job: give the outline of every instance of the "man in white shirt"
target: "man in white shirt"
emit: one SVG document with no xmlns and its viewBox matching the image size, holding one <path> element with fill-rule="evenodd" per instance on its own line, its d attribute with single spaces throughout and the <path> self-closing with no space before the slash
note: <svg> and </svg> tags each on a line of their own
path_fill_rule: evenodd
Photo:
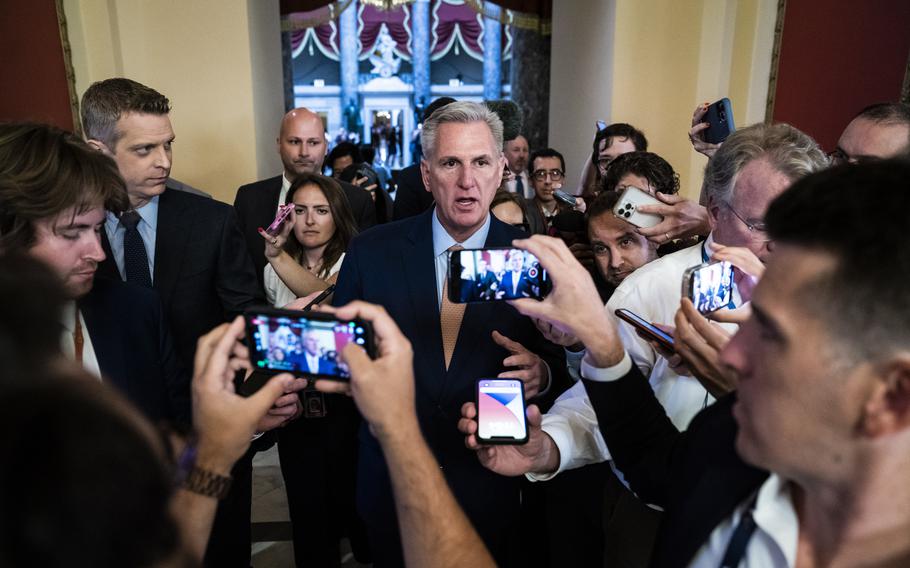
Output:
<svg viewBox="0 0 910 568">
<path fill-rule="evenodd" d="M 640 497 L 665 507 L 664 521 L 652 561 L 653 566 L 906 566 L 910 561 L 910 486 L 905 481 L 910 462 L 910 337 L 906 323 L 910 313 L 910 242 L 905 238 L 906 212 L 910 207 L 910 164 L 892 161 L 826 170 L 798 181 L 769 207 L 767 229 L 776 244 L 765 273 L 753 294 L 751 317 L 724 348 L 720 360 L 740 377 L 739 390 L 698 414 L 688 431 L 680 433 L 668 419 L 623 345 L 614 322 L 596 307 L 594 285 L 563 244 L 539 236 L 523 243 L 554 278 L 554 291 L 544 302 L 516 301 L 516 309 L 578 336 L 588 349 L 580 371 L 617 464 Z M 546 445 L 531 410 L 531 447 Z M 542 469 L 555 467 L 559 454 L 540 452 Z M 462 430 L 476 431 L 470 417 L 462 419 Z M 872 193 L 876 196 L 876 207 L 866 206 Z"/>
</svg>

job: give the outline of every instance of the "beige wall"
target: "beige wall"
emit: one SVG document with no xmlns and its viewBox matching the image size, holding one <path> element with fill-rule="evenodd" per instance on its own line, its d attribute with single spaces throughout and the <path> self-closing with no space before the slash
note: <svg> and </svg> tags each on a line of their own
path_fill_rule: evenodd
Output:
<svg viewBox="0 0 910 568">
<path fill-rule="evenodd" d="M 172 176 L 230 203 L 239 185 L 281 172 L 275 146 L 278 125 L 284 110 L 278 0 L 64 0 L 79 97 L 93 81 L 122 75 L 153 87 L 169 97 L 173 108 L 171 118 L 176 135 Z"/>
<path fill-rule="evenodd" d="M 550 117 L 550 144 L 565 153 L 569 172 L 568 187 L 575 187 L 584 158 L 589 154 L 595 119 L 611 122 L 628 122 L 645 131 L 650 149 L 666 158 L 680 174 L 684 195 L 698 197 L 705 158 L 691 150 L 686 134 L 690 126 L 692 111 L 698 103 L 730 96 L 738 126 L 763 120 L 776 7 L 774 0 L 703 0 L 683 2 L 672 0 L 607 0 L 597 3 L 580 0 L 562 0 L 554 3 Z"/>
</svg>

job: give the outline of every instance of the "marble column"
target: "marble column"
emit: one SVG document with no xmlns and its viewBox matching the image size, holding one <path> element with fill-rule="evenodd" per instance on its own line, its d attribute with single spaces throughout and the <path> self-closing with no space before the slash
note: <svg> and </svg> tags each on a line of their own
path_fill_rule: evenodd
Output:
<svg viewBox="0 0 910 568">
<path fill-rule="evenodd" d="M 430 48 L 430 0 L 416 0 L 411 6 L 411 47 L 413 72 L 414 102 L 424 107 L 431 102 Z"/>
<path fill-rule="evenodd" d="M 485 100 L 496 100 L 501 98 L 501 86 L 502 82 L 501 63 L 502 52 L 501 45 L 501 25 L 498 19 L 500 8 L 491 2 L 484 2 L 484 8 L 486 13 L 484 17 L 483 48 L 484 57 L 483 64 L 483 80 L 484 90 L 483 95 Z"/>
<path fill-rule="evenodd" d="M 293 90 L 294 84 L 294 75 L 292 49 L 291 32 L 282 32 L 281 37 L 283 72 L 283 81 L 284 103 L 286 112 L 294 108 L 295 99 Z"/>
<path fill-rule="evenodd" d="M 359 107 L 358 100 L 358 56 L 360 48 L 357 27 L 358 2 L 352 2 L 342 13 L 339 18 L 340 69 L 342 93 L 341 97 L 342 109 L 353 103 Z"/>
<path fill-rule="evenodd" d="M 512 27 L 512 50 L 510 74 L 511 98 L 523 110 L 523 134 L 527 138 L 531 149 L 541 149 L 548 146 L 548 118 L 550 83 L 550 36 L 543 36 L 535 31 Z"/>
</svg>

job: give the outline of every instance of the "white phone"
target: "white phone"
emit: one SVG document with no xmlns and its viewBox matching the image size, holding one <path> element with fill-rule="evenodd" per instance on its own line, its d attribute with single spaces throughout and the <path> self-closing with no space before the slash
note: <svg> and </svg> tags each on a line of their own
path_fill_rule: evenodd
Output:
<svg viewBox="0 0 910 568">
<path fill-rule="evenodd" d="M 663 203 L 647 192 L 634 186 L 628 186 L 622 193 L 617 203 L 613 209 L 614 214 L 618 217 L 625 220 L 638 227 L 652 227 L 662 222 L 663 218 L 661 215 L 650 213 L 642 213 L 637 211 L 637 208 L 642 205 L 659 205 Z"/>
</svg>

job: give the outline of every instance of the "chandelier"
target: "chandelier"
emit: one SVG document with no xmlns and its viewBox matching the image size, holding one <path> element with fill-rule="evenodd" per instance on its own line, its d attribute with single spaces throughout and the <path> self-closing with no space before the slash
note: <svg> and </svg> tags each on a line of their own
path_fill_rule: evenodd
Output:
<svg viewBox="0 0 910 568">
<path fill-rule="evenodd" d="M 359 0 L 363 4 L 372 6 L 382 10 L 390 11 L 413 1 L 414 0 Z"/>
</svg>

